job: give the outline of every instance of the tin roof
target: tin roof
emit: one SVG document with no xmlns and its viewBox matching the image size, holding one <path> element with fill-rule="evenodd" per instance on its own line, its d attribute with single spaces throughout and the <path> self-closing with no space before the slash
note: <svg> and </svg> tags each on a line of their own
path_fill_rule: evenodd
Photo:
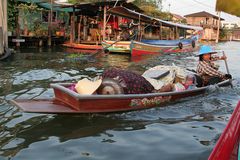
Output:
<svg viewBox="0 0 240 160">
<path fill-rule="evenodd" d="M 218 19 L 218 16 L 217 16 L 205 11 L 201 11 L 201 12 L 194 13 L 186 15 L 184 16 L 187 17 L 212 17 L 216 19 Z M 222 17 L 221 20 L 224 20 Z"/>
<path fill-rule="evenodd" d="M 84 15 L 88 15 L 92 16 L 97 15 L 100 10 L 104 10 L 103 9 L 104 6 L 108 6 L 110 8 L 117 6 L 121 6 L 120 5 L 132 10 L 134 10 L 140 12 L 144 12 L 141 9 L 132 3 L 131 2 L 130 0 L 103 0 L 105 1 L 91 2 L 78 3 L 70 5 L 62 6 L 64 8 L 73 8 L 78 9 L 77 15 L 78 14 Z"/>
<path fill-rule="evenodd" d="M 141 13 L 136 12 L 128 9 L 127 8 L 118 6 L 119 7 L 115 7 L 108 10 L 108 12 L 114 15 L 116 15 L 127 18 L 136 20 L 137 21 L 141 21 L 149 24 L 160 25 L 168 27 L 176 27 L 184 29 L 196 30 L 200 30 L 204 29 L 202 27 L 186 25 L 184 24 L 176 23 L 168 21 L 165 21 L 160 19 L 145 15 Z"/>
<path fill-rule="evenodd" d="M 63 4 L 56 1 L 56 2 L 53 0 L 53 3 L 51 3 L 51 0 L 17 0 L 15 1 L 26 3 L 33 3 L 39 6 L 40 7 L 44 8 L 49 10 L 52 9 L 55 11 L 71 12 L 74 10 L 71 8 L 62 8 Z M 66 2 L 65 5 L 67 5 Z"/>
</svg>

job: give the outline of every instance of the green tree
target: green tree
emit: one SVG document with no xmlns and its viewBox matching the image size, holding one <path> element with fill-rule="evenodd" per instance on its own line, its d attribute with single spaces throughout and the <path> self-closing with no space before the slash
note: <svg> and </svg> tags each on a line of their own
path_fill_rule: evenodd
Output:
<svg viewBox="0 0 240 160">
<path fill-rule="evenodd" d="M 17 19 L 16 19 L 18 16 L 18 10 L 16 8 L 18 4 L 15 0 L 8 0 L 8 10 L 7 8 L 8 12 L 8 27 L 9 31 L 13 31 L 16 27 L 17 23 L 16 25 Z"/>
<path fill-rule="evenodd" d="M 134 0 L 136 1 L 132 2 L 144 11 L 144 14 L 154 17 L 159 18 L 165 20 L 172 20 L 172 15 L 170 13 L 166 12 L 162 12 L 162 0 Z"/>
<path fill-rule="evenodd" d="M 227 34 L 228 30 L 225 28 L 221 28 L 219 33 L 219 37 L 220 39 L 224 39 L 224 38 Z"/>
<path fill-rule="evenodd" d="M 161 11 L 162 7 L 162 0 L 134 0 L 133 3 L 137 6 L 144 11 L 144 14 L 158 18 L 165 20 L 170 20 L 172 19 L 172 15 L 171 14 L 167 12 L 163 12 Z M 68 0 L 69 3 L 73 3 L 73 4 L 77 3 L 90 2 L 103 2 L 107 0 Z"/>
</svg>

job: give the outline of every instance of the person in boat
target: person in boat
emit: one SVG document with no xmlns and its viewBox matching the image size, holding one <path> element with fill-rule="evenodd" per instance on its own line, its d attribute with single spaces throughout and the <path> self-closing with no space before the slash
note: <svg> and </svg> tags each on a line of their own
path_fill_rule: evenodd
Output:
<svg viewBox="0 0 240 160">
<path fill-rule="evenodd" d="M 157 89 L 143 76 L 136 73 L 130 71 L 113 68 L 111 68 L 104 71 L 101 77 L 93 81 L 91 81 L 85 78 L 79 81 L 75 86 L 71 86 L 69 89 L 73 90 L 79 93 L 80 94 L 99 94 L 104 95 L 108 94 L 112 95 L 117 94 L 138 94 L 157 93 L 175 91 L 183 91 L 188 89 L 192 89 L 196 88 L 196 81 L 195 76 L 190 74 L 186 76 L 186 80 L 182 83 L 168 83 L 162 86 L 161 88 Z"/>
<path fill-rule="evenodd" d="M 71 90 L 80 94 L 86 95 L 99 94 L 103 95 L 126 94 L 143 94 L 161 92 L 165 92 L 172 91 L 173 89 L 173 85 L 171 84 L 164 85 L 164 86 L 157 90 L 154 89 L 150 82 L 149 82 L 142 76 L 130 71 L 113 68 L 111 68 L 104 71 L 101 77 L 96 77 L 93 81 L 86 78 L 83 79 L 78 81 L 79 82 L 68 87 Z"/>
<path fill-rule="evenodd" d="M 192 74 L 190 74 L 186 76 L 186 79 L 183 85 L 184 86 L 186 90 L 191 89 L 195 89 L 197 85 L 196 78 L 196 76 Z"/>
<path fill-rule="evenodd" d="M 107 94 L 114 94 L 117 92 L 119 95 L 119 93 L 124 94 L 144 94 L 156 92 L 163 92 L 172 91 L 172 85 L 166 85 L 161 88 L 162 89 L 156 90 L 155 90 L 153 86 L 142 76 L 130 71 L 113 68 L 112 68 L 105 70 L 102 75 L 102 79 L 103 81 L 100 87 L 97 91 L 97 93 L 102 94 L 106 94 L 106 92 L 110 92 Z M 122 87 L 122 91 L 119 92 L 119 91 Z M 117 87 L 117 91 L 116 90 Z"/>
<path fill-rule="evenodd" d="M 192 74 L 188 74 L 185 79 L 185 81 L 181 82 L 174 83 L 173 86 L 173 90 L 176 91 L 182 91 L 186 90 L 193 89 L 197 88 L 196 76 Z"/>
<path fill-rule="evenodd" d="M 226 74 L 222 72 L 218 71 L 218 67 L 213 63 L 213 61 L 220 60 L 226 60 L 226 56 L 218 57 L 213 57 L 213 54 L 218 52 L 213 50 L 210 46 L 206 45 L 202 45 L 199 51 L 198 57 L 199 55 L 199 62 L 197 68 L 197 74 L 201 77 L 203 85 L 203 86 L 215 84 L 222 81 L 226 79 L 230 79 L 233 77 L 229 74 Z"/>
</svg>

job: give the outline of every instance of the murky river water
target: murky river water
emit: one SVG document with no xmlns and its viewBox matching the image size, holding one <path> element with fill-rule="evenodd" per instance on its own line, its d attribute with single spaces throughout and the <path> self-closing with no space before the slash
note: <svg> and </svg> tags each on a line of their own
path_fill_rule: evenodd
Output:
<svg viewBox="0 0 240 160">
<path fill-rule="evenodd" d="M 52 89 L 48 87 L 50 83 L 61 82 L 72 82 L 85 77 L 94 77 L 101 74 L 104 69 L 112 66 L 137 71 L 140 73 L 153 66 L 161 64 L 174 64 L 191 68 L 196 68 L 197 60 L 194 53 L 184 54 L 174 54 L 168 55 L 137 58 L 132 58 L 127 55 L 118 55 L 98 56 L 95 62 L 87 63 L 84 55 L 73 55 L 73 51 L 60 48 L 50 49 L 22 49 L 17 52 L 12 59 L 4 62 L 0 62 L 0 159 L 28 160 L 32 159 L 37 160 L 55 159 L 62 160 L 76 160 L 80 159 L 105 160 L 120 160 L 124 159 L 135 160 L 173 160 L 177 159 L 188 160 L 192 160 L 207 159 L 212 149 L 227 123 L 235 106 L 240 98 L 240 86 L 238 82 L 240 79 L 239 69 L 240 51 L 240 42 L 228 42 L 226 43 L 221 43 L 215 47 L 226 51 L 228 59 L 228 63 L 231 73 L 235 79 L 233 89 L 229 88 L 221 89 L 209 94 L 170 104 L 165 107 L 131 112 L 112 114 L 76 115 L 55 115 L 24 113 L 8 102 L 8 100 L 19 98 L 48 98 L 54 96 Z M 220 63 L 221 69 L 225 71 L 224 63 Z"/>
</svg>

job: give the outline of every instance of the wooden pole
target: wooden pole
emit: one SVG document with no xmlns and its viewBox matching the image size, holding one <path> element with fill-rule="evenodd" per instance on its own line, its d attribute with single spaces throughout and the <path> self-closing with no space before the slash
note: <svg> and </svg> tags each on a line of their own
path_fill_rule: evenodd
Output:
<svg viewBox="0 0 240 160">
<path fill-rule="evenodd" d="M 71 27 L 70 40 L 70 44 L 74 43 L 75 39 L 75 6 L 73 6 L 73 14 L 71 16 Z"/>
<path fill-rule="evenodd" d="M 178 39 L 178 34 L 177 36 L 178 32 L 178 29 L 176 25 L 175 29 L 174 38 L 177 39 Z"/>
<path fill-rule="evenodd" d="M 82 20 L 82 16 L 81 14 L 80 19 L 78 25 L 78 41 L 77 39 L 78 43 L 80 43 L 81 35 L 81 24 Z"/>
<path fill-rule="evenodd" d="M 4 52 L 3 39 L 3 33 L 2 26 L 0 26 L 0 54 L 1 56 Z M 0 3 L 1 3 L 1 2 L 0 1 Z M 1 18 L 1 17 L 0 16 L 0 18 Z"/>
<path fill-rule="evenodd" d="M 75 5 L 73 8 L 73 20 L 72 18 L 73 22 L 73 42 L 75 42 L 75 32 L 76 34 L 75 27 Z"/>
<path fill-rule="evenodd" d="M 107 6 L 104 6 L 104 10 L 103 21 L 103 40 L 105 40 L 106 34 L 106 16 L 107 12 L 106 14 L 107 10 Z"/>
<path fill-rule="evenodd" d="M 161 41 L 162 37 L 162 23 L 160 23 L 159 30 L 159 38 Z"/>
<path fill-rule="evenodd" d="M 7 48 L 8 48 L 8 30 L 7 21 L 8 17 L 7 12 L 7 0 L 3 0 L 3 5 L 4 19 L 3 17 L 4 23 L 3 22 L 4 28 L 3 33 L 4 39 L 4 47 Z"/>
<path fill-rule="evenodd" d="M 72 19 L 73 15 L 69 13 L 70 15 L 70 44 L 74 43 L 73 42 L 73 30 L 72 27 L 73 29 L 72 24 L 73 26 L 72 22 L 73 24 Z"/>
<path fill-rule="evenodd" d="M 47 13 L 49 13 L 48 16 L 48 46 L 51 46 L 52 36 L 52 22 L 53 8 L 53 0 L 51 0 L 51 10 Z"/>
<path fill-rule="evenodd" d="M 217 33 L 216 42 L 217 44 L 219 40 L 219 36 L 220 24 L 220 10 L 218 13 L 218 20 Z"/>
<path fill-rule="evenodd" d="M 141 15 L 139 13 L 139 17 L 138 28 L 138 41 L 140 41 L 141 35 Z"/>
<path fill-rule="evenodd" d="M 83 39 L 84 41 L 87 40 L 87 28 L 88 30 L 87 25 L 87 17 L 85 16 L 83 16 Z"/>
<path fill-rule="evenodd" d="M 4 52 L 4 47 L 3 38 L 4 40 L 3 35 L 3 6 L 2 8 L 3 4 L 3 1 L 0 1 L 0 54 L 1 56 Z"/>
<path fill-rule="evenodd" d="M 20 18 L 19 14 L 20 12 L 18 8 L 18 14 L 16 18 L 16 38 L 19 39 L 20 39 Z M 20 42 L 16 42 L 16 47 L 20 47 Z"/>
<path fill-rule="evenodd" d="M 227 74 L 231 74 L 230 73 L 227 61 L 225 58 L 224 60 L 226 68 Z M 230 80 L 230 83 L 232 89 L 233 87 L 232 80 Z M 223 56 L 226 57 L 224 50 L 223 52 Z"/>
</svg>

